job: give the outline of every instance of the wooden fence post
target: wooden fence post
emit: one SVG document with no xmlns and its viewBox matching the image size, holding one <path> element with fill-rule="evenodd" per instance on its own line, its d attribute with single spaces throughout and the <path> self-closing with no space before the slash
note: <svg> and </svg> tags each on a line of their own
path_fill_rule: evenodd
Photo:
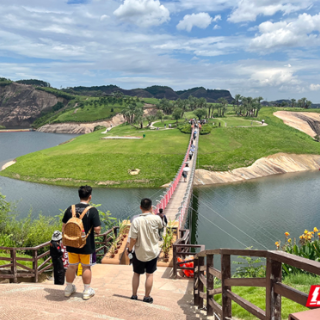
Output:
<svg viewBox="0 0 320 320">
<path fill-rule="evenodd" d="M 211 255 L 207 255 L 207 265 L 206 269 L 207 281 L 207 316 L 213 316 L 214 311 L 213 310 L 212 306 L 209 304 L 209 300 L 213 298 L 213 296 L 209 291 L 214 289 L 214 279 L 213 275 L 209 272 L 210 267 L 214 267 L 214 255 L 210 254 Z"/>
<path fill-rule="evenodd" d="M 196 256 L 194 260 L 194 265 L 195 269 L 197 268 L 197 272 L 196 269 L 194 272 L 194 305 L 197 306 L 199 305 L 199 260 Z"/>
<path fill-rule="evenodd" d="M 275 292 L 274 287 L 275 282 L 281 282 L 282 274 L 282 263 L 277 261 L 272 260 L 271 258 L 267 257 L 266 280 L 267 281 L 266 288 L 266 319 L 275 320 L 281 320 L 281 296 Z"/>
<path fill-rule="evenodd" d="M 204 276 L 204 271 L 200 271 L 201 267 L 204 267 L 204 257 L 198 257 L 198 275 L 198 284 L 199 300 L 198 309 L 203 308 L 204 305 L 203 302 L 204 299 L 200 296 L 200 292 L 203 293 L 204 291 L 204 285 L 201 280 L 201 275 Z"/>
<path fill-rule="evenodd" d="M 34 282 L 38 283 L 38 251 L 36 250 L 34 250 L 32 256 L 33 254 L 33 262 L 34 278 Z"/>
<path fill-rule="evenodd" d="M 16 262 L 17 264 L 16 259 L 16 249 L 14 248 L 10 251 L 10 255 L 12 260 L 11 272 L 13 276 L 13 279 L 9 282 L 17 283 L 17 267 Z"/>
<path fill-rule="evenodd" d="M 106 255 L 108 250 L 107 247 L 107 239 L 108 239 L 107 235 L 105 235 L 103 236 L 104 248 L 104 255 Z"/>
<path fill-rule="evenodd" d="M 221 278 L 222 286 L 222 320 L 226 320 L 228 318 L 232 318 L 232 315 L 231 300 L 227 295 L 227 290 L 231 291 L 231 287 L 225 285 L 225 280 L 231 278 L 231 266 L 230 255 L 221 254 L 221 272 L 222 280 Z"/>
</svg>

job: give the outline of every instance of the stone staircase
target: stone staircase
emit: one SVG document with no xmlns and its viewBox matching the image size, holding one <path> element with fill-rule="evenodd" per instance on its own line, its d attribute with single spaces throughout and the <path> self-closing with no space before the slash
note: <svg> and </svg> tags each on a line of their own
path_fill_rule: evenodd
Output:
<svg viewBox="0 0 320 320">
<path fill-rule="evenodd" d="M 64 298 L 64 286 L 54 286 L 53 281 L 48 280 L 42 283 L 5 284 L 1 285 L 0 298 L 0 319 L 16 319 L 49 320 L 66 319 L 70 320 L 91 319 L 124 320 L 174 320 L 213 319 L 213 317 L 206 317 L 203 312 L 194 307 L 192 303 L 193 296 L 192 294 L 193 282 L 186 279 L 179 279 L 175 280 L 171 278 L 171 268 L 159 268 L 154 275 L 154 286 L 151 294 L 154 300 L 153 304 L 143 303 L 145 276 L 142 276 L 137 301 L 130 300 L 131 292 L 132 267 L 123 265 L 98 265 L 93 267 L 93 276 L 92 285 L 97 295 L 86 302 L 82 298 L 83 285 L 81 277 L 77 277 L 74 283 L 78 291 L 69 298 Z"/>
</svg>

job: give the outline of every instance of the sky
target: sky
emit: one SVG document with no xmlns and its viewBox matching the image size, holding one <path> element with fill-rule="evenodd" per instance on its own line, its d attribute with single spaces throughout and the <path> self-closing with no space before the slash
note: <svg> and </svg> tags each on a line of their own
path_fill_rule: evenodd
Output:
<svg viewBox="0 0 320 320">
<path fill-rule="evenodd" d="M 55 87 L 91 86 L 113 84 L 126 89 L 141 88 L 154 85 L 164 85 L 180 90 L 203 86 L 207 89 L 227 89 L 233 95 L 238 94 L 255 97 L 260 96 L 267 101 L 305 97 L 315 103 L 320 103 L 320 0 L 148 0 L 0 0 L 0 76 L 14 80 L 25 79 L 39 79 L 49 82 Z"/>
</svg>

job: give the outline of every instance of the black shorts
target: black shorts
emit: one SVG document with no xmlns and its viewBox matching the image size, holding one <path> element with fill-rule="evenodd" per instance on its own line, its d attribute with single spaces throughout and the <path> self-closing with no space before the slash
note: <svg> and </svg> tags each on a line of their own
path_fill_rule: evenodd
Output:
<svg viewBox="0 0 320 320">
<path fill-rule="evenodd" d="M 137 258 L 134 252 L 133 255 L 132 262 L 133 266 L 133 269 L 134 273 L 141 274 L 147 273 L 150 274 L 154 273 L 157 269 L 157 263 L 158 257 L 152 260 L 147 262 L 143 262 L 137 259 Z"/>
</svg>

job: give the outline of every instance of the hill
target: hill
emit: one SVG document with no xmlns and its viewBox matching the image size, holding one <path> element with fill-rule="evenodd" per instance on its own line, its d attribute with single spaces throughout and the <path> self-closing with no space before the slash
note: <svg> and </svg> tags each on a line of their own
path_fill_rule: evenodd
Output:
<svg viewBox="0 0 320 320">
<path fill-rule="evenodd" d="M 165 98 L 169 100 L 186 99 L 191 95 L 192 95 L 198 98 L 202 97 L 206 98 L 208 102 L 216 102 L 221 97 L 226 98 L 230 104 L 233 100 L 233 98 L 228 90 L 214 90 L 206 89 L 202 87 L 198 87 L 186 90 L 179 91 L 175 91 L 171 88 L 166 86 L 157 86 L 157 85 L 145 88 L 139 88 L 130 90 L 126 90 L 114 85 L 105 86 L 83 87 L 83 86 L 64 89 L 62 90 L 68 93 L 75 94 L 91 96 L 97 96 L 110 95 L 115 92 L 120 92 L 128 96 L 136 96 L 142 98 L 152 98 L 161 99 Z"/>
<path fill-rule="evenodd" d="M 7 128 L 13 128 L 30 127 L 35 120 L 40 117 L 43 112 L 51 111 L 53 107 L 60 103 L 62 108 L 68 102 L 64 97 L 59 97 L 49 92 L 36 89 L 33 85 L 29 85 L 12 82 L 5 80 L 0 82 L 0 125 L 4 126 Z"/>
</svg>

